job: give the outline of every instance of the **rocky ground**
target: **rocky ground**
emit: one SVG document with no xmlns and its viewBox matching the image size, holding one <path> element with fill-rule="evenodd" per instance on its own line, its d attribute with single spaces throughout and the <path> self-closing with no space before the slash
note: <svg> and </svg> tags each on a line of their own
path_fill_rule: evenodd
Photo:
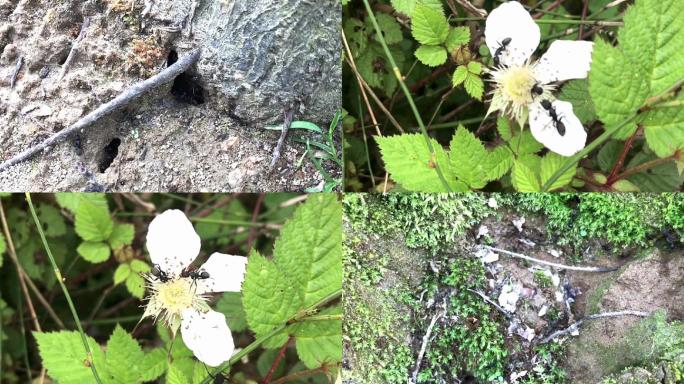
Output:
<svg viewBox="0 0 684 384">
<path fill-rule="evenodd" d="M 299 0 L 287 0 L 275 7 L 271 2 L 118 0 L 0 0 L 0 160 L 5 160 L 70 125 L 133 84 L 155 74 L 194 47 L 202 47 L 202 56 L 196 65 L 173 82 L 160 87 L 48 151 L 0 173 L 0 189 L 12 191 L 102 190 L 113 191 L 278 191 L 321 187 L 324 178 L 305 155 L 306 146 L 293 140 L 298 137 L 325 143 L 322 135 L 292 130 L 275 169 L 268 167 L 280 133 L 264 127 L 281 123 L 286 110 L 293 111 L 294 119 L 311 121 L 326 130 L 340 104 L 339 2 L 331 0 L 312 3 Z M 322 163 L 332 178 L 340 177 L 342 171 L 331 160 Z M 78 51 L 62 78 L 61 71 L 76 40 Z M 334 144 L 340 148 L 339 129 Z"/>
</svg>

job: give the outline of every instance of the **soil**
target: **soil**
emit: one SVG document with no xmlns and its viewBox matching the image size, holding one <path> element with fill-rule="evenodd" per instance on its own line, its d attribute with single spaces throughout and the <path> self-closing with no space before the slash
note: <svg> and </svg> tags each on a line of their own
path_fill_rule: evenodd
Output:
<svg viewBox="0 0 684 384">
<path fill-rule="evenodd" d="M 194 67 L 174 81 L 144 95 L 131 104 L 45 152 L 0 173 L 0 191 L 282 191 L 321 187 L 324 178 L 305 155 L 306 145 L 293 141 L 297 138 L 325 142 L 321 134 L 291 130 L 275 169 L 269 167 L 280 132 L 263 128 L 281 123 L 286 110 L 294 111 L 294 119 L 314 122 L 325 130 L 340 105 L 341 87 L 339 33 L 340 3 L 336 0 L 315 1 L 289 0 L 275 4 L 266 1 L 148 0 L 0 0 L 0 162 L 5 160 L 70 125 L 133 84 L 147 78 L 166 67 L 175 56 L 182 56 L 197 45 L 202 48 L 202 57 Z M 61 80 L 59 74 L 86 17 L 90 21 L 73 62 Z M 328 160 L 323 165 L 332 177 L 341 177 L 341 170 Z M 12 88 L 12 76 L 20 57 L 23 61 Z M 341 137 L 334 138 L 339 150 Z"/>
</svg>

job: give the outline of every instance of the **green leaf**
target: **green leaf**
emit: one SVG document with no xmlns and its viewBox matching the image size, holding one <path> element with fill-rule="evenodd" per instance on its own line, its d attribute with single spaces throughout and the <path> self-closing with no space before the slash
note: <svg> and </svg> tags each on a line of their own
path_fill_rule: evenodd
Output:
<svg viewBox="0 0 684 384">
<path fill-rule="evenodd" d="M 86 241 L 81 243 L 77 249 L 78 254 L 82 256 L 86 261 L 93 263 L 100 263 L 104 262 L 109 258 L 110 254 L 110 250 L 109 246 L 105 243 L 101 242 L 96 242 Z"/>
<path fill-rule="evenodd" d="M 84 240 L 93 242 L 106 241 L 112 233 L 114 224 L 110 216 L 109 211 L 106 205 L 102 205 L 87 199 L 81 199 L 75 214 L 75 229 L 78 235 Z"/>
<path fill-rule="evenodd" d="M 375 13 L 376 20 L 383 34 L 385 42 L 389 45 L 398 43 L 403 40 L 403 36 L 400 24 L 396 20 L 395 18 L 387 14 L 381 13 Z M 375 36 L 376 41 L 379 41 L 378 37 Z"/>
<path fill-rule="evenodd" d="M 410 17 L 412 16 L 415 8 L 416 4 L 420 3 L 426 6 L 428 6 L 438 11 L 443 10 L 441 0 L 391 0 L 391 3 L 395 10 L 404 14 Z"/>
<path fill-rule="evenodd" d="M 144 295 L 144 279 L 140 275 L 135 273 L 131 273 L 126 280 L 126 286 L 128 291 L 135 297 L 139 299 L 142 299 Z"/>
<path fill-rule="evenodd" d="M 407 189 L 412 191 L 435 192 L 447 192 L 435 169 L 435 160 L 449 184 L 454 191 L 465 191 L 469 188 L 462 183 L 457 183 L 451 171 L 447 154 L 436 140 L 430 138 L 437 157 L 433 159 L 424 139 L 420 134 L 403 134 L 386 137 L 374 137 L 379 145 L 385 166 L 393 179 Z"/>
<path fill-rule="evenodd" d="M 332 293 L 341 289 L 342 280 L 341 217 L 341 205 L 334 194 L 311 194 L 305 203 L 298 207 L 291 219 L 286 222 L 275 245 L 273 262 L 254 251 L 250 254 L 245 280 L 243 284 L 243 304 L 248 326 L 259 336 L 264 334 L 285 323 L 298 312 L 309 307 Z M 286 333 L 270 340 L 270 345 L 282 345 L 287 339 Z M 308 234 L 303 238 L 302 233 Z"/>
<path fill-rule="evenodd" d="M 591 69 L 589 76 L 589 91 L 593 100 L 596 113 L 602 122 L 608 127 L 618 125 L 637 111 L 644 102 L 648 94 L 648 84 L 644 81 L 643 74 L 638 71 L 620 49 L 614 47 L 600 39 L 594 43 Z M 625 139 L 633 133 L 636 126 L 633 122 L 619 131 L 613 138 Z"/>
<path fill-rule="evenodd" d="M 62 384 L 85 384 L 96 383 L 91 368 L 84 364 L 87 356 L 83 342 L 79 333 L 75 331 L 62 331 L 58 332 L 32 332 L 37 343 L 43 365 L 47 370 L 48 376 Z M 105 364 L 104 366 L 105 359 L 104 354 L 95 340 L 87 335 L 87 341 L 93 354 L 93 360 L 97 369 L 104 372 Z"/>
<path fill-rule="evenodd" d="M 125 281 L 131 273 L 131 269 L 129 264 L 123 263 L 125 264 L 120 264 L 117 268 L 114 273 L 113 280 L 115 285 L 117 285 Z"/>
<path fill-rule="evenodd" d="M 528 129 L 521 133 L 518 130 L 509 142 L 510 149 L 517 155 L 520 156 L 536 153 L 540 151 L 544 146 L 536 140 Z"/>
<path fill-rule="evenodd" d="M 342 320 L 318 320 L 316 321 L 306 321 L 293 326 L 293 332 L 295 336 L 297 353 L 302 362 L 310 369 L 314 369 L 319 367 L 326 363 L 331 364 L 337 363 L 342 361 Z M 320 312 L 320 315 L 330 315 L 337 314 L 341 315 L 343 310 L 339 307 Z"/>
<path fill-rule="evenodd" d="M 579 80 L 573 80 L 564 85 L 559 94 L 558 99 L 565 101 L 571 102 L 573 106 L 573 111 L 583 125 L 596 119 L 596 114 L 592 100 L 588 90 L 589 84 L 588 79 L 581 79 Z"/>
<path fill-rule="evenodd" d="M 133 242 L 135 228 L 134 228 L 133 224 L 128 224 L 116 223 L 113 228 L 112 232 L 108 240 L 110 245 L 112 249 L 116 249 L 124 245 L 129 245 Z"/>
<path fill-rule="evenodd" d="M 301 297 L 302 307 L 309 307 L 342 287 L 342 234 L 341 230 L 342 216 L 341 206 L 335 194 L 315 194 L 309 196 L 306 202 L 300 206 L 282 228 L 279 237 L 274 246 L 274 261 L 278 266 L 281 272 L 289 278 L 290 282 Z M 306 233 L 305 238 L 300 235 Z"/>
<path fill-rule="evenodd" d="M 684 77 L 684 24 L 681 20 L 684 16 L 684 3 L 680 0 L 639 0 L 624 13 L 624 27 L 619 30 L 618 39 L 620 46 L 629 60 L 638 66 L 650 90 L 648 96 L 656 96 L 667 90 Z"/>
<path fill-rule="evenodd" d="M 450 52 L 455 50 L 459 48 L 464 45 L 468 44 L 470 40 L 470 29 L 464 25 L 459 27 L 453 28 L 450 30 L 445 43 L 447 48 Z"/>
<path fill-rule="evenodd" d="M 515 189 L 519 192 L 541 192 L 541 186 L 537 177 L 535 173 L 532 169 L 522 162 L 516 161 L 513 167 L 512 176 L 512 182 Z"/>
<path fill-rule="evenodd" d="M 566 158 L 554 153 L 549 152 L 542 158 L 540 167 L 541 169 L 541 184 L 543 185 L 564 165 Z M 564 187 L 570 184 L 577 170 L 577 163 L 575 165 L 562 174 L 547 190 L 550 191 Z"/>
<path fill-rule="evenodd" d="M 457 67 L 453 74 L 452 79 L 452 83 L 454 87 L 458 86 L 459 85 L 465 81 L 468 75 L 468 70 L 466 66 L 461 65 Z"/>
<path fill-rule="evenodd" d="M 79 193 L 67 192 L 65 193 L 55 193 L 55 198 L 59 206 L 68 210 L 72 213 L 76 213 L 81 202 L 85 200 L 93 203 L 99 205 L 106 207 L 107 205 L 106 198 L 104 194 L 100 193 Z"/>
<path fill-rule="evenodd" d="M 482 71 L 482 64 L 479 62 L 475 61 L 471 61 L 467 63 L 467 68 L 469 72 L 475 75 L 480 75 Z"/>
<path fill-rule="evenodd" d="M 176 363 L 169 366 L 166 378 L 166 384 L 190 384 L 188 379 Z"/>
<path fill-rule="evenodd" d="M 684 149 L 684 107 L 678 107 L 676 108 L 661 108 L 644 113 L 642 123 L 647 144 L 657 156 L 661 158 L 671 156 L 676 152 Z M 684 93 L 681 99 L 679 100 L 684 100 Z"/>
<path fill-rule="evenodd" d="M 133 272 L 140 273 L 150 272 L 151 268 L 146 262 L 136 259 L 132 259 L 130 263 L 130 266 Z"/>
<path fill-rule="evenodd" d="M 486 176 L 487 180 L 496 180 L 504 176 L 511 168 L 513 166 L 514 160 L 513 154 L 509 148 L 505 145 L 501 145 L 489 152 L 482 166 Z"/>
<path fill-rule="evenodd" d="M 225 292 L 216 304 L 215 309 L 225 315 L 230 329 L 235 332 L 239 332 L 245 330 L 247 325 L 245 312 L 242 305 L 242 295 L 238 292 Z"/>
<path fill-rule="evenodd" d="M 424 64 L 431 67 L 435 67 L 445 63 L 447 59 L 447 53 L 443 46 L 425 45 L 421 45 L 415 52 L 416 58 Z"/>
<path fill-rule="evenodd" d="M 156 348 L 145 354 L 142 360 L 140 368 L 141 378 L 140 378 L 143 382 L 147 382 L 155 380 L 161 376 L 167 370 L 167 351 L 162 348 Z"/>
<path fill-rule="evenodd" d="M 45 235 L 48 237 L 58 237 L 66 234 L 66 225 L 64 219 L 57 208 L 47 204 L 39 204 L 37 208 L 37 212 L 40 222 L 43 227 Z"/>
<path fill-rule="evenodd" d="M 429 6 L 420 3 L 415 6 L 413 14 L 411 15 L 412 33 L 413 37 L 420 43 L 426 45 L 438 45 L 445 42 L 449 33 L 449 25 L 442 9 L 437 10 Z"/>
<path fill-rule="evenodd" d="M 107 371 L 113 383 L 119 383 L 123 384 L 140 382 L 141 368 L 144 355 L 139 345 L 127 332 L 117 325 L 114 330 L 107 343 L 106 356 L 106 365 Z"/>
<path fill-rule="evenodd" d="M 478 189 L 482 188 L 487 184 L 486 173 L 482 167 L 484 161 L 488 154 L 482 142 L 469 131 L 461 125 L 457 129 L 450 144 L 450 150 L 451 168 L 454 175 L 473 189 Z"/>
<path fill-rule="evenodd" d="M 512 133 L 509 120 L 506 118 L 502 116 L 501 116 L 497 118 L 497 130 L 503 140 L 508 141 L 512 138 Z"/>
<path fill-rule="evenodd" d="M 482 98 L 484 91 L 484 83 L 480 77 L 474 74 L 469 72 L 464 82 L 464 86 L 468 94 L 474 98 L 478 100 L 482 100 Z"/>
</svg>

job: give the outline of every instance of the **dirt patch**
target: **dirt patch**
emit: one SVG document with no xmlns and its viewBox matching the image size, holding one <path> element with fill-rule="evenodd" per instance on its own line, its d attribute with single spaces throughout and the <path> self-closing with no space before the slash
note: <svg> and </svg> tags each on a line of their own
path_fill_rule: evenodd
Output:
<svg viewBox="0 0 684 384">
<path fill-rule="evenodd" d="M 339 2 L 332 0 L 313 2 L 290 0 L 278 4 L 262 1 L 251 2 L 174 0 L 166 2 L 105 0 L 6 0 L 0 2 L 0 88 L 0 162 L 68 126 L 135 83 L 166 67 L 174 55 L 181 56 L 194 47 L 202 47 L 203 53 L 197 65 L 171 83 L 166 84 L 55 147 L 0 173 L 0 189 L 10 191 L 104 190 L 109 191 L 269 191 L 300 190 L 321 185 L 323 177 L 305 156 L 305 145 L 292 141 L 297 137 L 323 142 L 321 135 L 291 132 L 275 170 L 268 168 L 280 132 L 264 130 L 264 126 L 281 123 L 284 111 L 293 108 L 295 120 L 309 120 L 325 128 L 340 105 Z M 61 80 L 60 71 L 85 20 L 90 20 L 75 60 Z M 324 168 L 334 177 L 340 177 L 342 171 L 327 161 Z M 12 85 L 17 61 L 22 63 Z"/>
<path fill-rule="evenodd" d="M 606 285 L 594 287 L 599 298 L 597 311 L 601 312 L 618 311 L 627 309 L 649 312 L 665 310 L 668 320 L 684 320 L 684 310 L 681 305 L 684 300 L 684 258 L 665 253 L 655 249 L 649 256 L 629 263 L 619 271 L 617 276 Z M 591 321 L 582 329 L 578 338 L 570 340 L 568 352 L 567 369 L 571 377 L 578 383 L 596 383 L 596 378 L 619 372 L 623 368 L 641 363 L 647 358 L 650 352 L 650 346 L 647 335 L 634 335 L 641 319 L 629 316 L 625 317 Z M 647 338 L 635 342 L 637 336 Z"/>
</svg>

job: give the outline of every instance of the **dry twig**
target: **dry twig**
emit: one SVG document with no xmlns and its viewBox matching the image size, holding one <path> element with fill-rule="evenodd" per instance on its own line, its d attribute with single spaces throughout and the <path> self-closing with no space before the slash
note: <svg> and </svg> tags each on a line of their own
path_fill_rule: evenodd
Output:
<svg viewBox="0 0 684 384">
<path fill-rule="evenodd" d="M 540 341 L 540 344 L 544 344 L 550 342 L 555 338 L 563 335 L 571 333 L 577 330 L 582 325 L 584 321 L 602 318 L 625 316 L 632 316 L 645 317 L 650 316 L 649 312 L 626 310 L 624 311 L 612 312 L 608 312 L 591 315 L 587 316 L 564 329 L 555 332 Z"/>
<path fill-rule="evenodd" d="M 571 266 L 555 263 L 533 258 L 525 255 L 501 249 L 488 246 L 484 246 L 484 247 L 493 251 L 503 253 L 513 257 L 522 259 L 540 264 L 546 265 L 561 269 L 580 271 L 587 272 L 611 272 L 617 270 L 618 268 L 585 267 Z"/>
<path fill-rule="evenodd" d="M 10 83 L 10 89 L 13 89 L 16 82 L 17 77 L 21 68 L 23 64 L 23 57 L 20 56 L 17 60 L 16 64 L 11 76 Z"/>
<path fill-rule="evenodd" d="M 276 164 L 280 157 L 282 148 L 283 145 L 293 119 L 293 110 L 288 110 L 284 116 L 284 120 L 280 137 L 274 150 L 272 159 L 270 165 L 270 170 L 273 170 Z"/>
<path fill-rule="evenodd" d="M 90 23 L 90 19 L 87 17 L 85 17 L 80 30 L 79 34 L 74 42 L 68 55 L 57 78 L 57 82 L 61 81 L 64 76 L 73 63 L 78 52 L 80 47 L 80 43 L 85 36 L 88 27 Z"/>
<path fill-rule="evenodd" d="M 427 348 L 427 344 L 429 343 L 431 334 L 434 327 L 439 319 L 446 315 L 446 302 L 444 302 L 442 311 L 433 315 L 430 323 L 423 338 L 422 344 L 415 364 L 411 379 L 411 383 L 416 383 L 421 364 L 425 353 Z"/>
<path fill-rule="evenodd" d="M 75 132 L 88 127 L 100 119 L 117 110 L 125 106 L 144 93 L 150 90 L 160 86 L 172 80 L 185 71 L 199 59 L 201 50 L 197 48 L 170 66 L 151 78 L 135 84 L 110 101 L 102 105 L 95 110 L 68 127 L 53 135 L 42 142 L 25 150 L 19 154 L 0 164 L 0 172 L 11 166 L 26 160 L 41 151 L 47 151 L 49 147 L 62 141 Z"/>
</svg>

